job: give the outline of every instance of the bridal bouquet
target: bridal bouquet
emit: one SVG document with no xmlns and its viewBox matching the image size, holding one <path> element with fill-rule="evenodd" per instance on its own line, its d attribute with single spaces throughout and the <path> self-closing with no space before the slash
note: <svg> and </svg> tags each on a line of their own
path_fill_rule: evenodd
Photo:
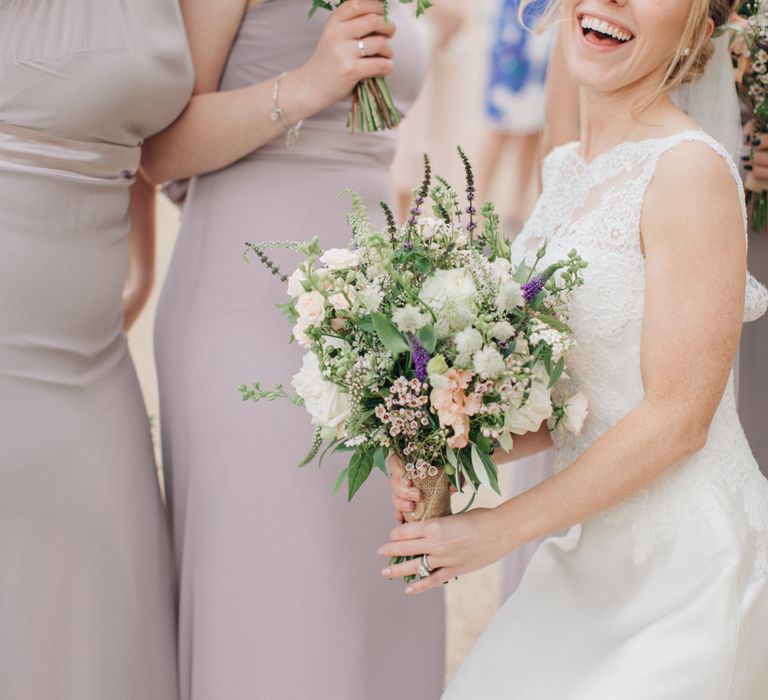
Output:
<svg viewBox="0 0 768 700">
<path fill-rule="evenodd" d="M 544 420 L 578 433 L 587 411 L 584 395 L 568 397 L 555 390 L 566 369 L 565 354 L 574 343 L 567 321 L 569 296 L 582 282 L 583 261 L 574 250 L 564 260 L 537 270 L 545 251 L 540 251 L 533 266 L 512 261 L 508 242 L 499 234 L 499 219 L 490 203 L 475 211 L 473 175 L 465 155 L 460 151 L 466 169 L 468 206 L 462 207 L 457 193 L 440 177 L 431 189 L 430 165 L 425 156 L 425 175 L 405 225 L 398 227 L 385 204 L 386 230 L 375 230 L 359 197 L 352 192 L 351 241 L 349 248 L 322 250 L 317 239 L 306 244 L 266 242 L 246 245 L 275 273 L 284 277 L 290 302 L 280 306 L 293 325 L 292 338 L 306 350 L 301 368 L 291 381 L 297 395 L 291 397 L 281 386 L 267 392 L 258 384 L 239 387 L 245 401 L 286 397 L 304 407 L 316 428 L 306 464 L 329 451 L 350 453 L 349 465 L 339 475 L 334 492 L 346 481 L 350 500 L 376 467 L 387 475 L 385 460 L 390 452 L 399 456 L 408 474 L 425 495 L 410 520 L 450 514 L 449 490 L 483 485 L 498 491 L 497 471 L 491 456 L 497 448 L 511 450 L 514 436 L 538 430 Z M 277 247 L 297 250 L 304 259 L 291 276 L 283 276 L 264 251 Z M 432 212 L 422 213 L 430 199 Z"/>
<path fill-rule="evenodd" d="M 399 124 L 403 116 L 395 105 L 384 76 L 362 80 L 358 83 L 354 91 L 352 103 L 348 116 L 347 124 L 350 131 L 354 133 L 357 128 L 362 133 L 367 133 L 394 128 Z M 311 18 L 318 9 L 332 10 L 346 0 L 312 0 L 312 5 L 309 13 Z M 396 0 L 403 4 L 416 3 L 416 16 L 420 17 L 433 4 L 428 0 Z M 385 18 L 388 18 L 388 11 L 390 0 L 381 0 L 384 7 Z"/>
<path fill-rule="evenodd" d="M 733 31 L 734 39 L 742 45 L 737 73 L 737 80 L 740 91 L 751 112 L 755 133 L 768 133 L 768 2 L 764 0 L 745 0 L 739 11 L 742 20 L 729 23 L 724 29 Z M 747 198 L 751 228 L 757 232 L 768 231 L 768 181 L 760 180 L 749 174 L 746 180 Z"/>
</svg>

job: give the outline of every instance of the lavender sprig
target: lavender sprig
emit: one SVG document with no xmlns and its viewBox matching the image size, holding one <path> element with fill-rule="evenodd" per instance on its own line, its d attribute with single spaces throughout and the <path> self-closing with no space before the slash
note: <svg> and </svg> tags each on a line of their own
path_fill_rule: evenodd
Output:
<svg viewBox="0 0 768 700">
<path fill-rule="evenodd" d="M 542 276 L 537 275 L 532 278 L 526 283 L 521 286 L 521 290 L 527 303 L 530 304 L 534 301 L 539 294 L 544 288 L 545 283 Z"/>
<path fill-rule="evenodd" d="M 409 338 L 411 349 L 411 354 L 414 365 L 415 374 L 419 381 L 424 382 L 427 377 L 427 365 L 430 359 L 430 354 L 416 336 L 412 335 Z"/>
<path fill-rule="evenodd" d="M 396 240 L 397 228 L 393 212 L 389 206 L 384 202 L 380 202 L 380 205 L 385 215 L 390 243 L 394 244 Z"/>
<path fill-rule="evenodd" d="M 465 211 L 469 216 L 469 222 L 466 228 L 472 240 L 474 230 L 478 227 L 474 217 L 477 212 L 474 203 L 476 190 L 474 176 L 471 164 L 467 156 L 461 147 L 458 147 L 458 152 L 464 166 L 465 171 L 466 189 L 467 199 L 468 205 Z"/>
<path fill-rule="evenodd" d="M 423 157 L 424 163 L 424 176 L 420 188 L 415 194 L 413 204 L 409 211 L 410 215 L 407 224 L 409 239 L 418 221 L 418 218 L 421 212 L 421 207 L 429 193 L 431 181 L 431 161 L 425 153 Z"/>
</svg>

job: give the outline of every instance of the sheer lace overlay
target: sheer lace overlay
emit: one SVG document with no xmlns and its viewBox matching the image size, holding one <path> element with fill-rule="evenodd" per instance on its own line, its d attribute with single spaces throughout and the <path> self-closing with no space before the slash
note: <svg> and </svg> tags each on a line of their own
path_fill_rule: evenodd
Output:
<svg viewBox="0 0 768 700">
<path fill-rule="evenodd" d="M 583 161 L 574 142 L 554 150 L 543 163 L 544 188 L 533 214 L 512 246 L 514 257 L 531 257 L 542 244 L 548 245 L 543 264 L 562 258 L 573 248 L 590 264 L 585 271 L 585 285 L 574 293 L 571 319 L 578 345 L 568 354 L 571 383 L 589 397 L 590 414 L 580 437 L 558 430 L 554 435 L 557 450 L 556 470 L 566 467 L 640 402 L 644 394 L 640 370 L 640 353 L 645 281 L 645 266 L 640 244 L 640 223 L 645 194 L 661 156 L 685 142 L 701 142 L 719 154 L 728 164 L 743 203 L 743 187 L 735 165 L 721 145 L 701 131 L 687 131 L 669 137 L 622 144 L 590 162 Z M 759 575 L 768 576 L 768 484 L 755 463 L 737 416 L 732 375 L 712 423 L 706 446 L 692 458 L 604 516 L 612 523 L 628 523 L 635 542 L 634 560 L 642 563 L 661 542 L 673 540 L 680 519 L 705 521 L 712 506 L 713 489 L 722 488 L 743 498 L 744 510 L 759 538 L 754 567 Z M 765 312 L 768 301 L 766 289 L 748 275 L 744 320 L 754 320 Z M 746 209 L 742 206 L 746 234 Z"/>
</svg>

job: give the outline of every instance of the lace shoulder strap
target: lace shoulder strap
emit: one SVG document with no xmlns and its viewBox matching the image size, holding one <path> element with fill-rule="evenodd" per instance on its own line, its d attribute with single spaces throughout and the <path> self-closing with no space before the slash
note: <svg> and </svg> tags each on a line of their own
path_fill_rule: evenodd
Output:
<svg viewBox="0 0 768 700">
<path fill-rule="evenodd" d="M 659 157 L 682 143 L 691 142 L 698 142 L 707 146 L 722 157 L 729 169 L 738 190 L 744 228 L 745 239 L 748 245 L 749 236 L 745 193 L 743 184 L 740 174 L 736 165 L 726 148 L 711 136 L 703 131 L 691 130 L 677 134 L 666 139 L 654 158 L 654 169 Z M 763 316 L 768 308 L 768 290 L 747 271 L 745 294 L 744 321 L 753 321 Z"/>
<path fill-rule="evenodd" d="M 687 130 L 660 140 L 660 146 L 655 153 L 652 169 L 654 173 L 659 160 L 661 156 L 683 143 L 698 142 L 707 146 L 721 157 L 725 162 L 734 180 L 738 191 L 745 236 L 747 232 L 747 215 L 745 193 L 743 183 L 738 168 L 726 148 L 710 135 L 702 130 Z"/>
</svg>

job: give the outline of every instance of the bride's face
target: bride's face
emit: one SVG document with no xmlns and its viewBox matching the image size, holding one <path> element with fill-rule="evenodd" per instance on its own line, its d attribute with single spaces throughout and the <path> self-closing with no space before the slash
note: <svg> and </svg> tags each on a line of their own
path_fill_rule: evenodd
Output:
<svg viewBox="0 0 768 700">
<path fill-rule="evenodd" d="M 580 86 L 606 92 L 612 92 L 648 82 L 651 91 L 660 83 L 678 49 L 691 6 L 691 0 L 563 0 L 563 17 L 566 23 L 563 35 L 563 47 L 568 68 L 573 78 Z"/>
</svg>

